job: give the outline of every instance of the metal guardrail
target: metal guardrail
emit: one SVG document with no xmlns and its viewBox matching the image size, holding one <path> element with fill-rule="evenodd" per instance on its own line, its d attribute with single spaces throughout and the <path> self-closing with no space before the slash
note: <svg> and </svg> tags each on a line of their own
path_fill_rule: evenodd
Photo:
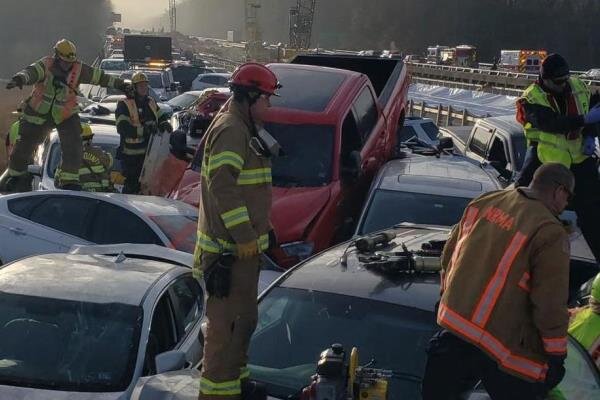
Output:
<svg viewBox="0 0 600 400">
<path fill-rule="evenodd" d="M 466 109 L 460 110 L 456 110 L 451 106 L 444 106 L 440 104 L 434 105 L 429 105 L 425 102 L 416 102 L 412 100 L 409 100 L 408 105 L 408 116 L 416 116 L 424 118 L 430 118 L 435 121 L 437 126 L 470 126 L 475 124 L 478 119 L 491 116 L 489 114 L 483 115 L 475 115 L 471 113 Z"/>
</svg>

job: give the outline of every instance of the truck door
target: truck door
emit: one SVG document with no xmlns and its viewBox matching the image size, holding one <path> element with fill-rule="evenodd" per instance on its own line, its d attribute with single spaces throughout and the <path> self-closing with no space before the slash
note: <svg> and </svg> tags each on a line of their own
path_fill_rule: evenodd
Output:
<svg viewBox="0 0 600 400">
<path fill-rule="evenodd" d="M 386 136 L 385 122 L 384 118 L 380 118 L 380 112 L 370 87 L 365 86 L 355 101 L 352 107 L 356 122 L 356 125 L 362 146 L 361 151 L 361 176 L 369 182 L 385 161 L 384 159 Z"/>
</svg>

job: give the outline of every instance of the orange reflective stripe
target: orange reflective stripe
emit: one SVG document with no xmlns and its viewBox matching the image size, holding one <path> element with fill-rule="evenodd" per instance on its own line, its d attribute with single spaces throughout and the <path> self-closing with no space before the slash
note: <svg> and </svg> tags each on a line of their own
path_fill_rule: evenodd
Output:
<svg viewBox="0 0 600 400">
<path fill-rule="evenodd" d="M 479 209 L 470 205 L 467 210 L 464 218 L 462 222 L 461 231 L 461 235 L 458 239 L 449 264 L 448 269 L 442 276 L 442 291 L 444 291 L 447 284 L 451 279 L 452 273 L 452 269 L 456 261 L 461 250 L 462 246 L 469 235 L 477 219 L 479 213 Z"/>
<path fill-rule="evenodd" d="M 545 351 L 548 353 L 556 353 L 563 354 L 567 352 L 567 337 L 562 337 L 558 338 L 542 338 Z"/>
<path fill-rule="evenodd" d="M 127 106 L 131 123 L 131 125 L 135 127 L 139 127 L 141 126 L 137 106 L 134 99 L 127 99 L 126 98 L 125 103 Z"/>
<path fill-rule="evenodd" d="M 518 283 L 518 285 L 519 287 L 527 292 L 530 292 L 530 287 L 529 283 L 530 279 L 530 274 L 527 272 L 525 272 L 522 277 Z"/>
<path fill-rule="evenodd" d="M 79 62 L 75 62 L 67 78 L 67 83 L 69 87 L 65 90 L 67 91 L 66 97 L 62 111 L 62 115 L 63 119 L 67 119 L 72 115 L 73 111 L 77 106 L 77 93 L 75 89 L 78 85 L 80 75 L 82 68 L 82 64 Z"/>
<path fill-rule="evenodd" d="M 35 84 L 30 101 L 30 105 L 36 112 L 44 100 L 51 102 L 53 98 L 49 98 L 46 93 L 46 88 L 51 78 L 51 74 L 49 72 L 52 66 L 54 61 L 52 57 L 44 57 L 43 61 L 46 71 L 44 81 Z"/>
<path fill-rule="evenodd" d="M 494 357 L 498 363 L 507 369 L 517 372 L 534 380 L 539 381 L 544 380 L 548 366 L 536 362 L 513 354 L 497 339 L 490 334 L 459 315 L 451 310 L 442 303 L 439 308 L 438 319 L 438 323 L 446 328 L 456 332 L 473 343 L 482 346 L 484 350 Z"/>
<path fill-rule="evenodd" d="M 498 265 L 494 274 L 488 283 L 486 288 L 483 293 L 473 314 L 472 321 L 481 327 L 485 326 L 500 294 L 506 282 L 507 277 L 516 257 L 527 240 L 527 236 L 518 231 L 513 237 L 508 247 L 504 253 Z"/>
</svg>

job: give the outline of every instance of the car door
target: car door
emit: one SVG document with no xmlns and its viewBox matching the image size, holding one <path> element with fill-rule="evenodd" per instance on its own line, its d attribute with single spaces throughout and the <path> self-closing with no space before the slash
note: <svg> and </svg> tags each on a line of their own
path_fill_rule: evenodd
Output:
<svg viewBox="0 0 600 400">
<path fill-rule="evenodd" d="M 99 244 L 131 243 L 142 244 L 154 244 L 165 246 L 168 242 L 167 238 L 162 238 L 157 235 L 143 219 L 121 206 L 104 201 L 99 200 L 91 222 L 85 235 L 91 242 Z"/>
<path fill-rule="evenodd" d="M 69 195 L 48 195 L 44 196 L 19 197 L 7 201 L 10 216 L 2 216 L 3 221 L 0 225 L 5 231 L 2 241 L 3 262 L 31 255 L 55 252 L 66 252 L 75 244 L 88 244 L 84 234 L 96 205 L 96 199 Z"/>
<path fill-rule="evenodd" d="M 384 156 L 386 136 L 384 123 L 383 119 L 379 119 L 380 111 L 375 98 L 369 86 L 364 86 L 352 106 L 353 111 L 356 119 L 357 127 L 362 142 L 361 159 L 362 178 L 369 182 L 385 161 Z"/>
<path fill-rule="evenodd" d="M 174 281 L 169 287 L 169 291 L 172 301 L 176 323 L 177 333 L 177 348 L 186 354 L 186 360 L 193 366 L 197 365 L 201 360 L 202 354 L 202 344 L 199 339 L 200 324 L 204 313 L 203 291 L 197 280 L 193 278 L 191 274 L 187 274 Z"/>
<path fill-rule="evenodd" d="M 173 304 L 169 290 L 164 290 L 153 306 L 152 316 L 150 324 L 150 328 L 146 345 L 142 370 L 142 376 L 147 376 L 156 374 L 156 366 L 155 357 L 160 354 L 175 349 L 177 342 L 177 329 Z"/>
</svg>

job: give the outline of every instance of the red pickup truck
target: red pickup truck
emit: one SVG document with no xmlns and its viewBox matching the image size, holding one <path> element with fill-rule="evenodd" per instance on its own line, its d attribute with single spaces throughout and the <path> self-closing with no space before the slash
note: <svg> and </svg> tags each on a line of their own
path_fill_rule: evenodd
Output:
<svg viewBox="0 0 600 400">
<path fill-rule="evenodd" d="M 280 143 L 286 155 L 273 160 L 273 199 L 272 222 L 280 245 L 271 252 L 272 259 L 285 268 L 350 236 L 372 179 L 380 167 L 394 155 L 397 128 L 403 125 L 409 80 L 406 68 L 401 60 L 370 57 L 329 55 L 297 56 L 290 64 L 268 64 L 282 84 L 281 97 L 271 99 L 272 106 L 267 115 L 265 127 Z M 201 147 L 171 197 L 197 206 L 199 201 L 199 176 L 202 152 Z"/>
</svg>

